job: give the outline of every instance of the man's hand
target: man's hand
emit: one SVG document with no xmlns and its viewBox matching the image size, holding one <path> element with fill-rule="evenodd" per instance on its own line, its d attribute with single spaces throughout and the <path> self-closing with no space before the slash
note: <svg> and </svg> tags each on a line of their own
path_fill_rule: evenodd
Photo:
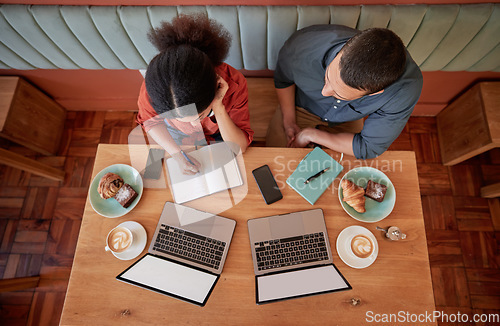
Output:
<svg viewBox="0 0 500 326">
<path fill-rule="evenodd" d="M 307 146 L 310 142 L 311 143 L 315 133 L 317 130 L 313 128 L 305 128 L 295 135 L 294 139 L 290 142 L 288 147 L 302 148 Z"/>
<path fill-rule="evenodd" d="M 183 174 L 189 175 L 193 175 L 199 172 L 201 165 L 198 161 L 191 156 L 187 154 L 186 155 L 189 159 L 188 161 L 185 156 L 180 152 L 178 152 L 172 155 L 172 156 L 179 166 Z M 195 164 L 190 164 L 189 160 L 193 163 Z"/>
<path fill-rule="evenodd" d="M 311 143 L 326 147 L 335 151 L 349 155 L 354 156 L 353 145 L 354 133 L 341 133 L 335 134 L 313 128 L 305 128 L 300 132 L 296 135 L 294 141 L 290 145 L 290 147 L 294 147 L 301 148 L 305 147 Z"/>
<path fill-rule="evenodd" d="M 284 128 L 285 134 L 287 138 L 287 147 L 291 147 L 291 144 L 295 141 L 297 134 L 299 134 L 301 131 L 300 127 L 297 124 L 293 123 L 286 123 L 285 125 L 284 123 Z"/>
</svg>

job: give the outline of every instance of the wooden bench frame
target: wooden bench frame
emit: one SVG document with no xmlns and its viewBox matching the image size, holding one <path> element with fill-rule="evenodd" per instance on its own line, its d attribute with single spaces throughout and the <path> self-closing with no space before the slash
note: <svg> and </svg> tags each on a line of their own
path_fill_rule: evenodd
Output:
<svg viewBox="0 0 500 326">
<path fill-rule="evenodd" d="M 265 142 L 265 139 L 269 123 L 279 103 L 277 98 L 276 91 L 275 91 L 273 78 L 260 77 L 247 77 L 247 82 L 249 94 L 249 100 L 250 122 L 251 126 L 255 133 L 254 138 L 254 143 Z"/>
</svg>

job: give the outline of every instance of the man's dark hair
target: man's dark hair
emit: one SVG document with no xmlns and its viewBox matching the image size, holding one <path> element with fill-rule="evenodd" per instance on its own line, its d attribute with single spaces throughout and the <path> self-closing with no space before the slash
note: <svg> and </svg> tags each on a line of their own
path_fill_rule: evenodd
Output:
<svg viewBox="0 0 500 326">
<path fill-rule="evenodd" d="M 341 50 L 340 69 L 340 75 L 343 82 L 353 88 L 366 91 L 370 94 L 384 89 L 396 81 L 403 73 L 405 69 L 406 55 L 405 47 L 402 41 L 395 33 L 388 29 L 382 28 L 370 28 L 359 33 L 347 41 Z"/>
<path fill-rule="evenodd" d="M 231 35 L 222 25 L 202 14 L 194 15 L 181 15 L 173 19 L 171 23 L 165 22 L 158 28 L 152 30 L 148 35 L 150 40 L 161 53 L 154 57 L 148 66 L 145 77 L 146 89 L 151 103 L 156 112 L 160 114 L 167 112 L 172 113 L 171 117 L 184 117 L 178 108 L 194 103 L 199 114 L 203 112 L 210 104 L 214 98 L 217 86 L 217 78 L 214 68 L 222 63 L 228 53 L 231 42 Z"/>
</svg>

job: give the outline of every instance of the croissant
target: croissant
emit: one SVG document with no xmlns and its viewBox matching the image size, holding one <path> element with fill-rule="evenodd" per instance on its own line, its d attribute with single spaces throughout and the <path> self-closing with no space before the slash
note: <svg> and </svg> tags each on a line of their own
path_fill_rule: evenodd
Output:
<svg viewBox="0 0 500 326">
<path fill-rule="evenodd" d="M 98 186 L 98 192 L 100 196 L 104 199 L 106 199 L 114 197 L 118 191 L 123 185 L 124 181 L 119 175 L 112 173 L 106 173 L 101 179 Z"/>
<path fill-rule="evenodd" d="M 366 212 L 365 205 L 365 196 L 364 198 L 365 190 L 361 187 L 357 186 L 356 184 L 349 180 L 344 179 L 341 183 L 341 186 L 343 190 L 343 200 L 355 210 L 360 213 Z"/>
</svg>

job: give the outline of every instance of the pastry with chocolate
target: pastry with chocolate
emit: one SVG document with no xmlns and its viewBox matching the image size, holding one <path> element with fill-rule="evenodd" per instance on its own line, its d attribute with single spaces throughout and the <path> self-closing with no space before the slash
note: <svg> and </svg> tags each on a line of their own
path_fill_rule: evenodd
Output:
<svg viewBox="0 0 500 326">
<path fill-rule="evenodd" d="M 124 181 L 119 175 L 112 173 L 106 173 L 101 179 L 98 186 L 98 192 L 102 199 L 108 199 L 114 197 L 123 185 Z"/>
<path fill-rule="evenodd" d="M 378 202 L 382 202 L 384 199 L 387 190 L 387 186 L 377 183 L 371 180 L 369 180 L 366 187 L 365 192 L 365 196 L 366 196 Z"/>
<path fill-rule="evenodd" d="M 125 208 L 128 208 L 135 199 L 137 198 L 138 194 L 129 184 L 125 183 L 124 183 L 122 187 L 119 189 L 114 198 L 121 205 Z"/>
</svg>

